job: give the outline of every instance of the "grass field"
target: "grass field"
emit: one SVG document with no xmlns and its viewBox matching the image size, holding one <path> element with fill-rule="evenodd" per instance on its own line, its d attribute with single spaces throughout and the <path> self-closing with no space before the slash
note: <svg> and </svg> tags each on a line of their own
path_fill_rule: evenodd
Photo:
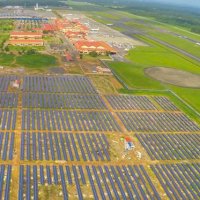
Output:
<svg viewBox="0 0 200 200">
<path fill-rule="evenodd" d="M 197 74 L 200 74 L 200 64 L 197 62 L 181 54 L 158 43 L 144 37 L 140 35 L 133 35 L 148 44 L 150 46 L 142 47 L 138 47 L 130 51 L 126 57 L 127 59 L 131 61 L 130 63 L 114 62 L 109 62 L 109 65 L 114 71 L 129 87 L 141 92 L 145 94 L 147 90 L 154 91 L 155 95 L 159 95 L 163 90 L 164 94 L 166 90 L 171 90 L 181 97 L 182 99 L 197 110 L 200 111 L 200 89 L 183 88 L 161 83 L 148 77 L 148 76 L 144 74 L 144 69 L 150 67 L 168 67 L 186 71 Z M 165 32 L 171 32 L 179 34 L 195 40 L 200 40 L 200 35 L 191 32 L 184 28 L 170 25 L 155 21 L 153 18 L 149 18 L 135 15 L 125 12 L 114 10 L 110 10 L 105 12 L 101 11 L 95 11 L 86 12 L 88 16 L 104 24 L 108 22 L 112 23 L 117 20 L 125 20 L 123 24 L 134 29 L 140 30 L 157 38 L 167 42 L 197 56 L 200 55 L 199 51 L 200 47 L 191 42 L 181 38 L 171 35 L 170 35 Z M 121 31 L 125 31 L 125 29 L 119 26 L 114 23 L 113 28 Z M 134 92 L 132 91 L 124 90 L 120 90 L 120 92 L 125 93 Z M 177 103 L 182 104 L 175 97 L 174 100 Z M 190 115 L 195 114 L 189 109 Z M 188 108 L 183 105 L 182 105 L 186 111 Z M 169 96 L 169 92 L 165 95 Z M 173 98 L 173 95 L 170 97 Z"/>
<path fill-rule="evenodd" d="M 177 54 L 170 50 L 166 48 L 151 40 L 144 38 L 140 38 L 145 40 L 144 41 L 149 44 L 149 46 L 141 47 L 137 47 L 129 52 L 127 56 L 128 59 L 137 64 L 143 65 L 147 67 L 152 67 L 156 66 L 163 67 L 170 67 L 195 73 L 199 73 L 200 75 L 200 67 L 195 64 L 187 58 L 182 55 Z"/>
<path fill-rule="evenodd" d="M 161 40 L 173 45 L 190 53 L 196 56 L 200 57 L 200 45 L 198 45 L 183 38 L 180 38 L 180 37 L 165 33 L 159 34 L 161 33 L 152 33 L 151 35 L 157 38 L 161 39 Z"/>
<path fill-rule="evenodd" d="M 41 54 L 35 54 L 33 55 L 23 55 L 16 58 L 16 64 L 23 66 L 23 67 L 32 68 L 38 69 L 52 67 L 52 66 L 56 66 L 57 62 L 56 58 L 53 56 Z"/>
<path fill-rule="evenodd" d="M 7 66 L 11 65 L 14 61 L 15 57 L 15 55 L 11 54 L 7 54 L 1 53 L 0 56 L 0 65 L 3 66 Z"/>
<path fill-rule="evenodd" d="M 14 25 L 13 21 L 14 22 L 13 20 L 5 19 L 1 19 L 0 22 L 0 31 L 3 32 L 7 32 L 12 30 L 14 26 L 13 23 Z"/>
<path fill-rule="evenodd" d="M 0 33 L 0 47 L 1 49 L 4 45 L 4 44 L 9 37 L 9 35 L 7 34 L 1 34 L 1 31 Z"/>
<path fill-rule="evenodd" d="M 27 51 L 35 49 L 33 50 L 37 51 L 41 51 L 45 50 L 45 47 L 43 46 L 33 46 L 35 47 L 29 46 L 9 46 L 9 51 L 12 52 Z"/>
<path fill-rule="evenodd" d="M 119 62 L 110 62 L 109 65 L 125 82 L 128 86 L 132 88 L 143 89 L 164 89 L 164 88 L 161 83 L 146 76 L 145 75 L 143 71 L 145 67 L 146 66 L 138 65 L 140 64 L 135 64 Z"/>
<path fill-rule="evenodd" d="M 157 43 L 144 39 L 151 46 L 143 47 L 138 47 L 132 50 L 128 53 L 127 58 L 132 62 L 128 63 L 117 62 L 109 63 L 109 65 L 120 78 L 130 87 L 134 89 L 138 89 L 145 93 L 143 89 L 148 90 L 153 90 L 159 94 L 160 92 L 156 90 L 171 90 L 181 97 L 182 99 L 197 110 L 200 111 L 200 89 L 183 88 L 174 86 L 167 84 L 162 84 L 158 81 L 152 79 L 145 75 L 144 70 L 145 68 L 157 66 L 162 67 L 171 67 L 177 69 L 188 71 L 193 73 L 200 74 L 200 67 L 196 65 L 186 58 L 185 57 L 175 53 L 172 51 L 166 48 L 156 44 Z M 127 91 L 120 91 L 122 92 L 128 92 Z"/>
<path fill-rule="evenodd" d="M 100 6 L 99 5 L 86 2 L 77 2 L 70 0 L 68 2 L 67 0 L 67 5 L 68 5 L 74 9 L 72 10 L 85 11 L 105 11 L 108 10 L 104 7 Z"/>
</svg>

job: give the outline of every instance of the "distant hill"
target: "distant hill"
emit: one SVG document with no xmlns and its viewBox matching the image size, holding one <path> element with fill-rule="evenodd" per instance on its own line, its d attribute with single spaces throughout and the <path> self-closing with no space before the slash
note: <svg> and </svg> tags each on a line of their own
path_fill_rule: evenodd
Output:
<svg viewBox="0 0 200 200">
<path fill-rule="evenodd" d="M 132 13 L 138 15 L 148 17 L 150 17 L 158 21 L 177 26 L 185 28 L 195 33 L 196 33 L 200 34 L 200 14 L 199 16 L 200 8 L 198 7 L 194 7 L 192 3 L 188 6 L 180 4 L 178 5 L 174 5 L 178 1 L 174 0 L 174 4 L 171 3 L 166 3 L 168 2 L 172 2 L 172 0 L 164 0 L 166 1 L 158 0 L 72 0 L 78 2 L 82 1 L 82 2 L 86 1 L 87 2 L 94 3 L 116 9 Z M 186 0 L 182 0 L 182 2 L 186 2 Z M 191 2 L 194 2 L 196 0 L 191 0 Z M 181 2 L 180 0 L 179 3 Z"/>
</svg>

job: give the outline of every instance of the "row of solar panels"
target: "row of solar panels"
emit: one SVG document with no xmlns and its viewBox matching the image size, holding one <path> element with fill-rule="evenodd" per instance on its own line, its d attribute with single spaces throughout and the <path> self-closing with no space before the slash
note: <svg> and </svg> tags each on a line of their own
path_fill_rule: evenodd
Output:
<svg viewBox="0 0 200 200">
<path fill-rule="evenodd" d="M 161 164 L 151 165 L 147 173 L 147 168 L 140 165 L 116 166 L 112 165 L 96 166 L 92 165 L 82 166 L 48 165 L 45 166 L 41 165 L 35 165 L 31 166 L 27 165 L 20 165 L 19 170 L 18 200 L 27 199 L 41 199 L 41 195 L 45 192 L 45 189 L 48 185 L 48 190 L 52 190 L 50 186 L 61 186 L 56 188 L 57 195 L 61 199 L 65 200 L 70 198 L 87 199 L 91 198 L 96 200 L 99 199 L 119 199 L 136 199 L 140 200 L 147 199 L 162 199 L 166 194 L 169 199 L 183 200 L 194 199 L 199 199 L 199 179 L 200 163 L 195 163 L 191 164 Z M 12 179 L 12 166 L 0 165 L 0 186 L 1 190 L 0 195 L 0 199 L 4 199 L 7 200 L 11 198 L 10 193 L 11 188 L 10 187 Z M 152 176 L 149 176 L 153 171 L 163 188 L 165 193 L 160 192 L 163 190 L 158 190 L 158 184 L 156 180 L 152 180 Z M 76 188 L 76 191 L 71 192 L 70 188 Z"/>
</svg>

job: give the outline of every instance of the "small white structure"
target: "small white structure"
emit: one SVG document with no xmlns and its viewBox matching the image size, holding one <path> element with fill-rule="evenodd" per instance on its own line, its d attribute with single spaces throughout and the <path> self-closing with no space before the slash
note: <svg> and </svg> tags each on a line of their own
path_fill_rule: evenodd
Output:
<svg viewBox="0 0 200 200">
<path fill-rule="evenodd" d="M 37 5 L 33 8 L 37 11 L 38 10 L 44 10 L 44 8 L 43 7 L 39 7 L 38 3 L 35 4 Z"/>
<path fill-rule="evenodd" d="M 142 155 L 142 153 L 138 151 L 136 153 L 137 158 L 140 159 L 141 159 Z"/>
<path fill-rule="evenodd" d="M 37 10 L 38 10 L 39 7 L 37 2 L 36 5 L 34 9 Z"/>
<path fill-rule="evenodd" d="M 124 140 L 125 150 L 129 150 L 129 151 L 135 148 L 135 147 L 131 139 L 132 138 L 126 137 Z"/>
<path fill-rule="evenodd" d="M 20 80 L 14 80 L 16 81 L 12 81 L 11 84 L 12 87 L 15 88 L 19 89 L 20 87 Z"/>
<path fill-rule="evenodd" d="M 104 68 L 100 66 L 97 66 L 96 69 L 97 72 L 100 73 L 111 73 L 111 70 L 108 68 Z"/>
</svg>

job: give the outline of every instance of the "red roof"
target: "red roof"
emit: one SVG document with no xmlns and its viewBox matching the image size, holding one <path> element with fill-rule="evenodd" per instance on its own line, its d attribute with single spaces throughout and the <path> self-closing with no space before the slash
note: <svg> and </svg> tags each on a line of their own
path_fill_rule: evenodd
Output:
<svg viewBox="0 0 200 200">
<path fill-rule="evenodd" d="M 12 44 L 20 44 L 24 43 L 25 44 L 30 43 L 28 44 L 35 43 L 43 43 L 43 40 L 41 39 L 35 40 L 31 40 L 27 39 L 25 40 L 9 40 L 9 43 Z"/>
<path fill-rule="evenodd" d="M 68 31 L 64 34 L 68 35 L 75 34 L 77 35 L 82 34 L 86 35 L 85 34 L 85 33 L 80 31 Z"/>
<path fill-rule="evenodd" d="M 105 51 L 116 53 L 116 50 L 111 47 L 111 46 L 106 43 L 102 41 L 92 41 L 84 40 L 86 41 L 81 40 L 83 41 L 78 41 L 74 43 L 74 44 L 77 49 L 77 50 L 82 51 L 86 50 L 91 51 L 96 51 L 107 52 Z"/>
<path fill-rule="evenodd" d="M 66 34 L 66 36 L 70 38 L 71 37 L 79 37 L 84 38 L 86 35 L 86 33 L 79 31 L 68 31 L 64 34 Z"/>
<path fill-rule="evenodd" d="M 17 36 L 15 35 L 20 36 L 42 36 L 43 34 L 39 32 L 11 32 L 10 36 L 11 35 L 12 36 L 14 35 Z"/>
<path fill-rule="evenodd" d="M 132 142 L 132 139 L 129 137 L 125 137 L 126 142 Z"/>
<path fill-rule="evenodd" d="M 43 30 L 46 31 L 54 31 L 56 29 L 54 25 L 50 24 L 44 24 L 43 26 Z"/>
<path fill-rule="evenodd" d="M 73 60 L 71 55 L 68 53 L 66 53 L 66 57 L 67 61 L 72 61 Z"/>
<path fill-rule="evenodd" d="M 89 30 L 86 26 L 80 23 L 79 21 L 75 20 L 70 21 L 65 19 L 56 19 L 54 22 L 56 27 L 57 27 L 58 30 L 69 29 L 74 29 L 86 32 L 87 31 Z"/>
</svg>

